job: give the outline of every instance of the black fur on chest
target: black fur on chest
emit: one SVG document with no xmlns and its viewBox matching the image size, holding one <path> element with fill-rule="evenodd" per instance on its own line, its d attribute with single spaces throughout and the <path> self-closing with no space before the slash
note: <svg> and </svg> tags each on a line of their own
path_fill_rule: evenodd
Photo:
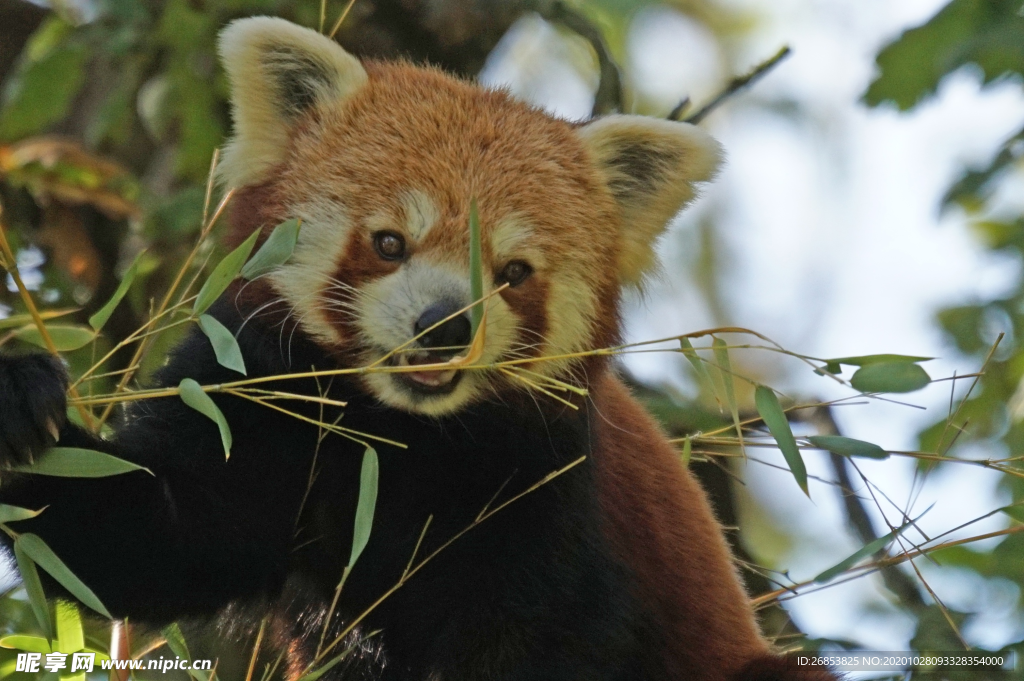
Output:
<svg viewBox="0 0 1024 681">
<path fill-rule="evenodd" d="M 603 537 L 601 513 L 595 491 L 591 409 L 585 401 L 579 411 L 519 394 L 474 405 L 446 418 L 425 417 L 389 408 L 362 393 L 353 377 L 339 377 L 332 381 L 291 380 L 268 384 L 267 388 L 312 394 L 330 382 L 330 397 L 348 403 L 338 423 L 374 446 L 379 458 L 379 490 L 370 540 L 346 581 L 329 628 L 332 634 L 362 616 L 361 634 L 377 630 L 372 679 L 413 679 L 458 672 L 464 679 L 467 666 L 480 669 L 483 679 L 516 668 L 553 669 L 549 649 L 573 651 L 553 678 L 599 678 L 630 644 L 632 609 L 627 573 L 611 559 Z M 276 476 L 281 486 L 256 504 L 262 517 L 294 522 L 294 538 L 286 561 L 279 566 L 280 603 L 298 659 L 309 660 L 325 624 L 325 614 L 349 558 L 364 446 L 339 434 L 322 435 L 314 425 L 233 399 L 219 400 L 236 436 L 231 458 L 221 474 L 244 495 L 252 475 Z M 287 366 L 273 336 L 248 326 L 238 338 L 247 355 L 269 375 L 331 365 L 315 345 L 292 338 Z M 160 379 L 173 384 L 189 369 L 187 342 Z M 340 415 L 338 409 L 290 403 L 288 408 L 329 423 Z M 399 583 L 410 564 L 417 571 L 381 603 L 378 599 Z M 582 462 L 543 484 L 545 477 L 582 458 Z M 363 436 L 375 436 L 407 445 L 404 449 Z"/>
</svg>

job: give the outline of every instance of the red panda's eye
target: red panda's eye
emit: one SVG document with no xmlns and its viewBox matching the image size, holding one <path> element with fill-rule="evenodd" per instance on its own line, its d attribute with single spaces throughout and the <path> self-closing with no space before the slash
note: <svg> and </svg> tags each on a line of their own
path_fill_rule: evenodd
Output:
<svg viewBox="0 0 1024 681">
<path fill-rule="evenodd" d="M 393 232 L 384 231 L 375 233 L 373 237 L 374 246 L 377 252 L 383 259 L 390 260 L 394 260 L 401 259 L 405 253 L 405 242 L 403 237 Z"/>
<path fill-rule="evenodd" d="M 498 278 L 498 284 L 507 283 L 512 287 L 516 287 L 527 279 L 533 272 L 533 268 L 526 262 L 519 260 L 515 260 L 508 263 L 501 272 Z"/>
</svg>

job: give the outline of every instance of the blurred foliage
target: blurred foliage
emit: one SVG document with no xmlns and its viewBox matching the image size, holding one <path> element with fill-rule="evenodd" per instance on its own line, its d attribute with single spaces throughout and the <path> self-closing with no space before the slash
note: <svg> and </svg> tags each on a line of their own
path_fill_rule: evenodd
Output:
<svg viewBox="0 0 1024 681">
<path fill-rule="evenodd" d="M 1005 296 L 941 310 L 937 316 L 938 325 L 959 351 L 981 363 L 989 358 L 985 373 L 957 413 L 951 428 L 945 418 L 920 433 L 920 449 L 945 455 L 977 457 L 978 446 L 991 459 L 1006 459 L 1015 470 L 1024 471 L 1024 281 L 1020 276 Z M 964 67 L 978 74 L 983 85 L 1001 81 L 1024 87 L 1024 4 L 1019 0 L 953 0 L 925 24 L 907 31 L 878 54 L 879 74 L 863 97 L 871 107 L 892 101 L 902 110 L 912 109 L 937 91 L 944 77 Z M 1007 140 L 985 167 L 967 170 L 949 189 L 940 208 L 960 207 L 979 241 L 995 255 L 1012 259 L 1024 266 L 1024 218 L 998 202 L 998 192 L 1024 195 L 1024 120 L 1021 131 Z M 1024 590 L 1024 543 L 1020 534 L 1007 537 L 989 551 L 962 546 L 945 549 L 932 556 L 941 564 L 973 571 L 985 577 L 1009 580 Z M 919 616 L 915 641 L 936 641 L 935 645 L 946 645 L 940 638 L 952 630 L 944 618 L 931 609 Z M 1016 503 L 1024 499 L 1024 476 L 1007 475 L 1001 483 Z M 1016 617 L 1024 616 L 1024 605 L 1017 596 Z M 958 622 L 970 618 L 970 613 L 951 613 Z M 1024 643 L 1019 641 L 1013 647 L 1024 655 Z M 922 463 L 924 472 L 935 465 Z"/>
<path fill-rule="evenodd" d="M 895 42 L 884 48 L 877 57 L 880 73 L 863 97 L 869 105 L 875 106 L 885 101 L 892 101 L 902 110 L 910 109 L 935 91 L 943 77 L 968 63 L 982 71 L 983 82 L 987 83 L 1010 74 L 1020 74 L 1024 68 L 1024 19 L 1020 0 L 953 0 L 926 24 L 907 31 Z"/>
</svg>

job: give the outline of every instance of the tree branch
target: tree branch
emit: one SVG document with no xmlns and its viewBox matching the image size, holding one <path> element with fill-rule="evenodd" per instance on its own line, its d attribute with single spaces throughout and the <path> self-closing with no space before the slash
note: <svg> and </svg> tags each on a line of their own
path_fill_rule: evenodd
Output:
<svg viewBox="0 0 1024 681">
<path fill-rule="evenodd" d="M 542 11 L 541 15 L 549 21 L 561 24 L 589 42 L 595 51 L 599 64 L 600 78 L 591 115 L 593 117 L 622 111 L 624 101 L 620 72 L 601 33 L 586 17 L 559 0 L 552 3 L 546 11 Z"/>
<path fill-rule="evenodd" d="M 755 82 L 765 75 L 791 53 L 789 46 L 784 46 L 773 56 L 760 64 L 747 74 L 733 78 L 724 90 L 694 114 L 685 119 L 686 123 L 695 124 L 700 122 L 726 100 Z M 686 100 L 675 108 L 668 118 L 678 121 L 685 109 Z"/>
</svg>

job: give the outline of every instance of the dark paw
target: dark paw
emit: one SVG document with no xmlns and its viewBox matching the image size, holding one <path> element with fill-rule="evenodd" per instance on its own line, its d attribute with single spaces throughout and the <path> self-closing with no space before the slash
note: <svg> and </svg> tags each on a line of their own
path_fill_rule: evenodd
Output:
<svg viewBox="0 0 1024 681">
<path fill-rule="evenodd" d="M 55 443 L 66 419 L 66 391 L 68 384 L 67 372 L 60 360 L 50 355 L 33 354 L 17 356 L 0 355 L 0 467 L 5 468 L 30 463 L 33 459 Z"/>
</svg>

